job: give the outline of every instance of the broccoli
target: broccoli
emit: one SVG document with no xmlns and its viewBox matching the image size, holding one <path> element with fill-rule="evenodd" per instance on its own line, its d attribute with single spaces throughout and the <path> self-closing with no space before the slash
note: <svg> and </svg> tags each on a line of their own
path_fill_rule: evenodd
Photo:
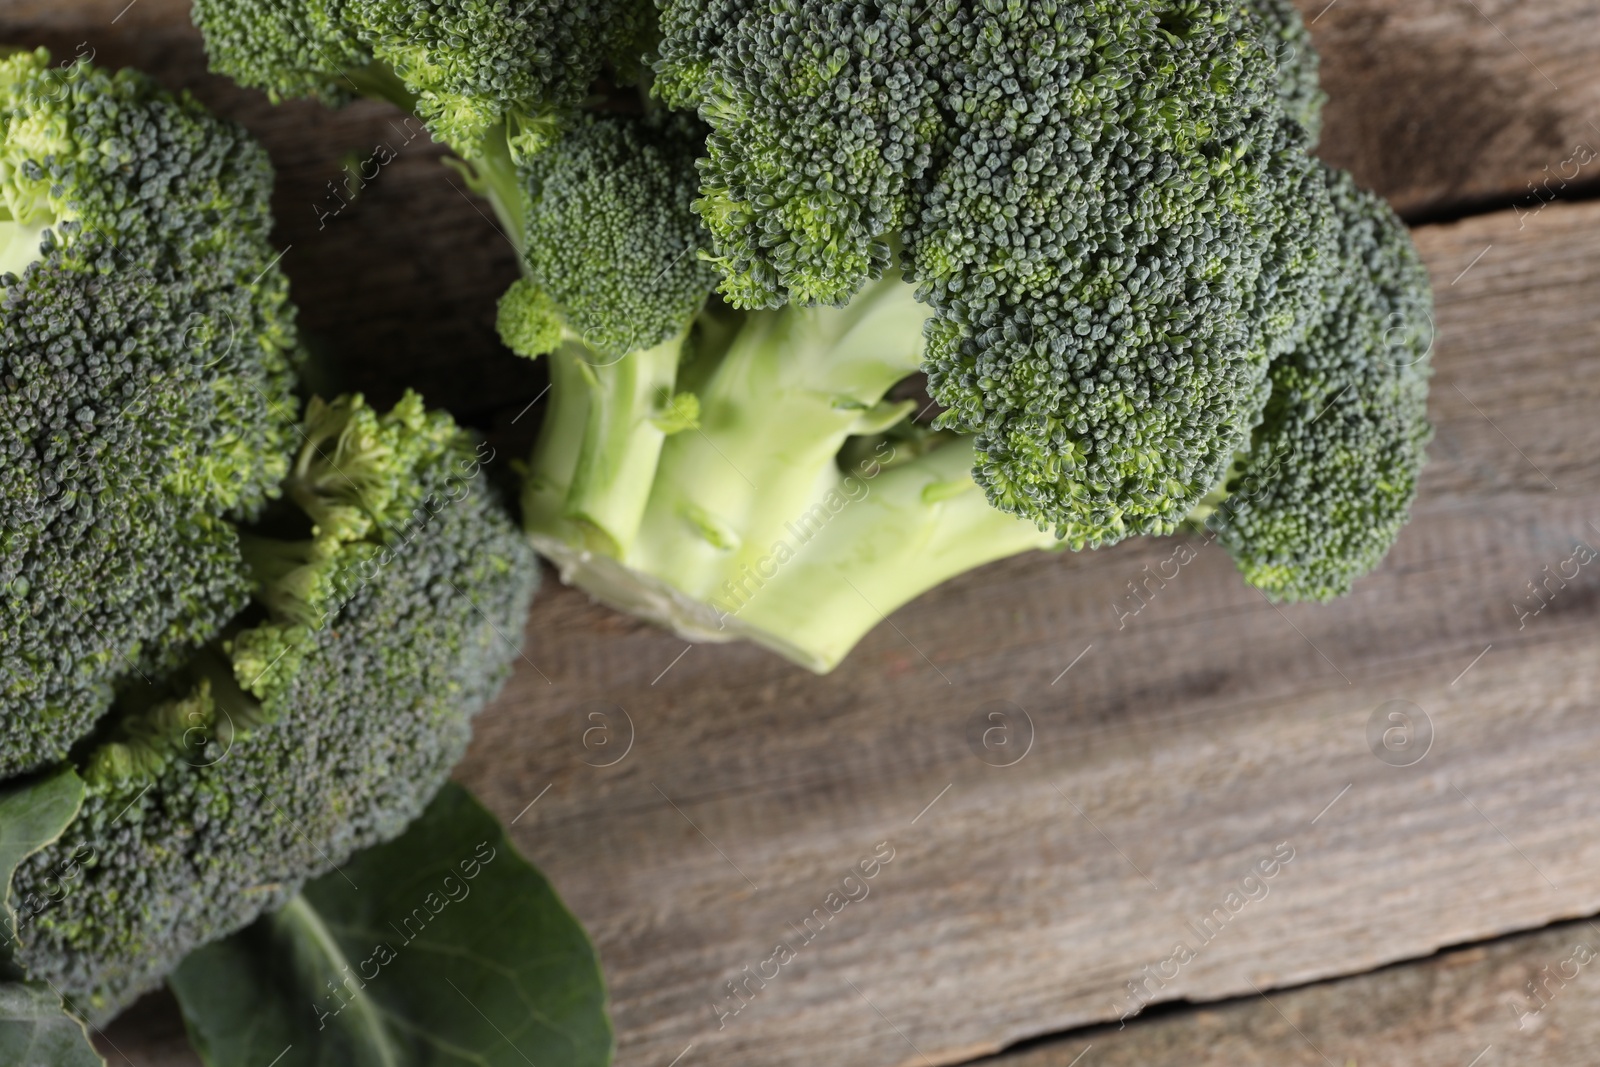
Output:
<svg viewBox="0 0 1600 1067">
<path fill-rule="evenodd" d="M 530 356 L 551 352 L 551 373 L 566 404 L 584 408 L 548 417 L 542 433 L 551 444 L 532 476 L 528 508 L 580 516 L 586 534 L 605 552 L 618 555 L 639 531 L 658 456 L 668 436 L 698 425 L 698 400 L 673 389 L 692 323 L 718 278 L 715 269 L 695 254 L 702 234 L 691 209 L 695 192 L 694 162 L 705 133 L 681 115 L 659 120 L 590 116 L 583 118 L 555 151 L 539 154 L 519 168 L 511 208 L 525 247 L 525 276 L 501 299 L 499 329 L 509 348 Z"/>
<path fill-rule="evenodd" d="M 538 151 L 554 137 L 568 114 L 585 100 L 596 77 L 607 70 L 619 81 L 637 80 L 650 23 L 651 0 L 593 0 L 587 3 L 498 0 L 195 0 L 193 18 L 205 35 L 212 66 L 243 84 L 267 91 L 272 98 L 315 96 L 334 104 L 362 94 L 387 98 L 419 114 L 437 138 L 466 155 L 507 147 L 517 157 Z"/>
<path fill-rule="evenodd" d="M 903 270 L 934 313 L 925 362 L 941 425 L 973 436 L 977 480 L 994 506 L 1051 527 L 1074 547 L 1172 531 L 1222 476 L 1259 410 L 1268 352 L 1251 313 L 1264 263 L 1282 239 L 1277 210 L 1306 160 L 1304 131 L 1284 120 L 1275 52 L 1240 5 L 1213 3 L 967 5 L 956 2 L 729 4 L 674 0 L 664 15 L 660 94 L 696 107 L 711 125 L 700 206 L 730 302 L 741 307 L 844 302 L 887 269 L 897 238 Z"/>
<path fill-rule="evenodd" d="M 1209 522 L 1252 580 L 1274 598 L 1327 598 L 1377 562 L 1403 522 L 1427 432 L 1415 382 L 1425 382 L 1427 285 L 1402 229 L 1352 205 L 1350 185 L 1312 159 L 1323 100 L 1308 34 L 1288 0 L 1137 0 L 1131 3 L 964 4 L 957 0 L 662 0 L 646 102 L 596 81 L 590 105 L 555 121 L 561 138 L 517 147 L 521 109 L 506 109 L 494 135 L 462 150 L 462 168 L 522 250 L 523 277 L 501 303 L 501 337 L 523 355 L 549 355 L 551 398 L 524 488 L 524 525 L 564 577 L 601 599 L 698 639 L 751 638 L 825 671 L 885 614 L 947 577 L 1024 549 L 1096 547 Z M 1332 377 L 1351 382 L 1346 417 L 1306 430 L 1296 407 Z M 1361 369 L 1375 337 L 1411 366 L 1400 402 L 1395 379 Z M 1352 228 L 1388 251 L 1351 282 Z M 243 36 L 211 44 L 224 70 Z M 1288 445 L 1302 454 L 1274 464 L 1262 453 Z M 1348 506 L 1378 485 L 1383 507 Z M 294 72 L 256 76 L 289 88 Z M 1364 457 L 1340 468 L 1334 450 Z"/>
<path fill-rule="evenodd" d="M 1320 140 L 1322 108 L 1327 96 L 1321 89 L 1319 77 L 1320 59 L 1313 45 L 1310 33 L 1291 0 L 1246 0 L 1247 13 L 1254 21 L 1257 31 L 1265 37 L 1278 63 L 1278 93 L 1281 106 L 1286 115 L 1305 129 L 1312 147 Z"/>
<path fill-rule="evenodd" d="M 293 437 L 294 315 L 269 237 L 272 175 L 265 153 L 238 126 L 211 118 L 189 98 L 174 98 L 134 71 L 108 73 L 81 62 L 54 68 L 44 50 L 0 58 L 0 459 L 7 473 L 0 486 L 0 778 L 60 760 L 110 705 L 114 688 L 170 668 L 185 652 L 214 637 L 247 600 L 237 536 L 229 520 L 249 519 L 276 493 Z"/>
<path fill-rule="evenodd" d="M 1348 592 L 1354 580 L 1378 564 L 1407 520 L 1432 429 L 1425 416 L 1433 324 L 1428 276 L 1401 222 L 1381 199 L 1356 187 L 1347 173 L 1327 170 L 1339 241 L 1334 269 L 1326 274 L 1325 310 L 1296 349 L 1271 364 L 1271 396 L 1250 448 L 1226 485 L 1230 495 L 1207 520 L 1247 581 L 1281 600 L 1325 600 Z"/>
<path fill-rule="evenodd" d="M 355 851 L 398 835 L 442 784 L 467 743 L 470 721 L 508 675 L 538 574 L 531 550 L 484 481 L 481 452 L 445 415 L 427 413 L 410 393 L 381 418 L 357 396 L 326 404 L 313 399 L 304 419 L 304 441 L 277 503 L 246 534 L 244 555 L 257 603 L 165 679 L 167 696 L 118 707 L 81 760 L 87 795 L 79 815 L 60 838 L 25 861 L 14 876 L 14 901 L 51 900 L 21 926 L 15 958 L 33 978 L 50 981 L 79 1013 L 101 1021 L 153 985 L 193 948 L 233 932 L 292 898 L 305 879 L 337 869 Z"/>
<path fill-rule="evenodd" d="M 886 613 L 949 576 L 1024 549 L 1095 546 L 1210 519 L 1250 580 L 1278 599 L 1329 598 L 1377 563 L 1404 521 L 1427 432 L 1420 390 L 1389 403 L 1378 374 L 1353 383 L 1342 445 L 1374 458 L 1328 473 L 1321 500 L 1368 497 L 1386 473 L 1383 515 L 1346 506 L 1279 522 L 1271 546 L 1261 543 L 1268 516 L 1331 447 L 1268 467 L 1261 456 L 1282 453 L 1297 366 L 1322 345 L 1329 320 L 1346 323 L 1341 359 L 1376 336 L 1424 383 L 1426 285 L 1403 230 L 1388 221 L 1390 258 L 1370 263 L 1370 295 L 1351 291 L 1349 179 L 1331 176 L 1308 155 L 1320 104 L 1313 56 L 1291 8 L 1271 3 L 1245 13 L 1201 5 L 1145 19 L 1045 4 L 979 17 L 958 4 L 910 5 L 702 5 L 668 4 L 655 91 L 670 103 L 694 105 L 713 131 L 698 166 L 708 257 L 724 273 L 721 296 L 690 328 L 680 375 L 657 375 L 657 406 L 695 397 L 693 430 L 664 440 L 655 468 L 626 483 L 608 470 L 608 500 L 625 492 L 644 516 L 639 525 L 611 526 L 595 506 L 579 440 L 599 395 L 580 366 L 596 352 L 552 356 L 552 405 L 529 474 L 523 514 L 537 545 L 570 580 L 613 604 L 704 640 L 746 635 L 816 669 L 829 669 Z M 939 414 L 924 428 L 893 390 L 921 369 Z M 587 274 L 593 245 L 566 239 L 548 245 Z M 585 153 L 556 146 L 537 166 L 587 170 Z M 1088 116 L 1123 115 L 1132 85 L 1142 103 L 1117 123 Z"/>
</svg>

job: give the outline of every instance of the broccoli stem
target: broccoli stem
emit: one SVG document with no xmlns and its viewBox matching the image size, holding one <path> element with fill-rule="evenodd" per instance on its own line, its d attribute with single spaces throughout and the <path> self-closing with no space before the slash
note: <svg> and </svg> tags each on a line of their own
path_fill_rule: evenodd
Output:
<svg viewBox="0 0 1600 1067">
<path fill-rule="evenodd" d="M 751 313 L 737 336 L 713 367 L 688 367 L 682 387 L 700 397 L 700 431 L 677 434 L 665 445 L 645 523 L 652 533 L 624 557 L 625 562 L 660 577 L 691 596 L 703 600 L 717 594 L 728 575 L 762 557 L 787 524 L 836 491 L 843 476 L 834 461 L 849 436 L 881 432 L 911 413 L 912 404 L 883 405 L 884 394 L 919 367 L 927 309 L 915 301 L 913 288 L 892 275 L 873 284 L 845 308 L 788 306 L 780 310 Z"/>
<path fill-rule="evenodd" d="M 417 96 L 405 84 L 388 63 L 375 60 L 363 66 L 348 68 L 340 73 L 341 80 L 355 88 L 360 95 L 388 101 L 411 115 L 417 111 Z"/>
<path fill-rule="evenodd" d="M 634 543 L 649 501 L 667 433 L 683 340 L 680 336 L 656 347 L 617 358 L 600 353 L 579 342 L 566 342 L 552 358 L 567 363 L 566 381 L 580 385 L 586 396 L 577 399 L 559 396 L 554 388 L 552 407 L 580 404 L 584 412 L 581 442 L 574 460 L 561 517 L 576 524 L 597 542 L 592 547 L 618 558 Z"/>
<path fill-rule="evenodd" d="M 316 618 L 315 606 L 324 580 L 317 562 L 314 541 L 287 541 L 241 532 L 239 539 L 241 555 L 252 581 L 255 598 L 276 616 L 308 624 Z"/>
<path fill-rule="evenodd" d="M 1040 530 L 1032 523 L 994 509 L 969 476 L 974 461 L 970 438 L 958 438 L 911 462 L 886 470 L 875 478 L 845 479 L 851 493 L 837 511 L 818 512 L 788 526 L 788 536 L 771 544 L 764 558 L 723 582 L 721 594 L 710 601 L 720 617 L 732 618 L 755 640 L 817 672 L 831 670 L 865 634 L 895 610 L 948 579 L 991 562 L 1027 551 L 1061 547 L 1053 532 Z"/>
<path fill-rule="evenodd" d="M 715 585 L 709 595 L 691 596 L 665 575 L 589 551 L 543 529 L 533 530 L 534 545 L 560 568 L 563 579 L 618 609 L 663 625 L 693 641 L 749 639 L 821 674 L 833 669 L 865 634 L 895 610 L 948 579 L 993 561 L 1031 550 L 1060 548 L 1054 534 L 991 507 L 969 476 L 973 460 L 970 438 L 957 438 L 916 459 L 886 469 L 874 461 L 833 479 L 832 487 L 782 523 L 783 532 L 754 552 L 728 553 L 696 575 L 702 585 Z M 647 526 L 638 545 L 676 544 L 672 526 Z"/>
<path fill-rule="evenodd" d="M 488 199 L 508 239 L 518 253 L 519 266 L 526 266 L 523 238 L 526 230 L 523 181 L 512 155 L 504 123 L 487 130 L 477 151 L 468 162 L 455 165 L 472 191 Z"/>
<path fill-rule="evenodd" d="M 7 217 L 0 219 L 0 274 L 13 273 L 20 278 L 30 265 L 41 258 L 41 241 L 44 230 L 54 224 L 52 219 L 28 223 L 15 221 Z M 0 213 L 6 213 L 4 207 L 0 205 Z"/>
<path fill-rule="evenodd" d="M 910 415 L 914 402 L 885 403 L 888 390 L 919 368 L 927 311 L 895 274 L 875 282 L 844 308 L 792 306 L 743 316 L 743 325 L 727 344 L 699 352 L 678 376 L 700 401 L 699 426 L 665 438 L 655 462 L 628 427 L 637 426 L 639 397 L 659 396 L 660 351 L 630 354 L 620 365 L 637 364 L 608 386 L 566 346 L 551 361 L 552 403 L 528 479 L 524 513 L 534 544 L 561 569 L 565 580 L 625 611 L 663 623 L 691 640 L 749 638 L 821 673 L 836 665 L 860 637 L 887 614 L 943 580 L 998 558 L 1059 544 L 1053 534 L 992 508 L 971 480 L 971 441 L 958 437 L 910 460 L 887 439 L 848 472 L 839 468 L 839 452 L 851 437 L 879 434 Z M 627 538 L 598 539 L 584 534 L 596 517 L 573 506 L 581 498 L 609 503 L 612 493 L 629 521 Z M 582 425 L 583 453 L 569 444 Z M 659 388 L 648 395 L 637 383 L 654 380 Z M 640 521 L 632 510 L 648 492 Z"/>
<path fill-rule="evenodd" d="M 564 345 L 546 357 L 550 382 L 548 390 L 551 396 L 524 480 L 523 507 L 525 522 L 530 529 L 537 528 L 564 537 L 575 532 L 565 518 L 565 505 L 585 434 L 591 391 L 581 371 L 582 355 Z"/>
</svg>

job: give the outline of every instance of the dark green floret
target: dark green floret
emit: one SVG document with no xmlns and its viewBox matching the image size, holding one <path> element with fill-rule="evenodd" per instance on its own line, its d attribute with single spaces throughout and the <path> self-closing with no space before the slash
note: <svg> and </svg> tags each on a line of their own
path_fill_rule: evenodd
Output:
<svg viewBox="0 0 1600 1067">
<path fill-rule="evenodd" d="M 194 23 L 203 31 L 212 68 L 244 85 L 265 91 L 274 103 L 312 95 L 330 104 L 345 103 L 375 87 L 372 50 L 340 22 L 346 0 L 196 0 L 191 11 Z"/>
<path fill-rule="evenodd" d="M 335 104 L 359 95 L 380 95 L 416 111 L 437 138 L 464 153 L 475 153 L 488 141 L 501 140 L 518 156 L 538 151 L 557 134 L 567 114 L 586 99 L 596 78 L 607 68 L 624 81 L 637 78 L 649 26 L 648 0 L 596 0 L 584 3 L 531 0 L 196 0 L 194 20 L 205 34 L 213 68 L 279 99 L 313 95 Z"/>
<path fill-rule="evenodd" d="M 0 293 L 0 515 L 0 777 L 59 760 L 109 706 L 116 685 L 141 682 L 215 634 L 246 600 L 237 539 L 228 520 L 252 517 L 276 491 L 292 440 L 294 316 L 268 235 L 272 174 L 264 152 L 237 126 L 211 118 L 189 99 L 175 99 L 133 71 L 110 74 L 81 63 L 54 68 L 43 51 L 0 59 Z"/>
<path fill-rule="evenodd" d="M 1278 63 L 1278 93 L 1283 113 L 1305 130 L 1313 147 L 1320 139 L 1323 106 L 1327 100 L 1319 81 L 1320 58 L 1312 42 L 1311 34 L 1291 0 L 1249 0 L 1244 6 L 1246 15 L 1254 20 L 1254 28 L 1268 43 Z"/>
<path fill-rule="evenodd" d="M 1346 173 L 1327 171 L 1337 222 L 1337 266 L 1326 279 L 1325 311 L 1300 344 L 1271 365 L 1272 394 L 1248 455 L 1229 482 L 1232 495 L 1209 520 L 1247 580 L 1279 600 L 1325 600 L 1348 592 L 1354 580 L 1379 564 L 1407 520 L 1432 432 L 1425 412 L 1434 328 L 1429 278 L 1403 225 L 1381 199 L 1356 187 Z"/>
<path fill-rule="evenodd" d="M 1046 3 L 981 15 L 943 4 L 926 22 L 936 49 L 974 58 L 947 79 L 964 108 L 953 112 L 909 249 L 929 301 L 939 310 L 928 357 L 931 395 L 946 408 L 939 424 L 976 435 L 977 480 L 995 506 L 1052 527 L 1074 547 L 1172 531 L 1218 479 L 1255 418 L 1266 361 L 1247 314 L 1263 264 L 1276 243 L 1275 70 L 1259 42 L 1239 35 L 1220 15 L 1224 5 L 1131 5 L 1111 20 L 1074 7 L 1071 16 Z"/>
<path fill-rule="evenodd" d="M 17 959 L 33 977 L 48 979 L 91 1019 L 104 1019 L 154 984 L 191 949 L 241 928 L 292 898 L 304 880 L 335 869 L 357 850 L 397 835 L 418 814 L 465 749 L 471 720 L 509 673 L 538 574 L 531 552 L 488 485 L 474 441 L 411 394 L 381 417 L 356 397 L 311 406 L 305 421 L 306 442 L 286 482 L 285 501 L 266 514 L 245 543 L 257 605 L 168 679 L 169 698 L 123 709 L 86 760 L 87 795 L 81 814 L 58 841 L 28 859 L 16 874 L 12 899 L 52 896 L 54 872 L 74 856 L 89 857 L 63 897 L 21 928 Z"/>
<path fill-rule="evenodd" d="M 580 341 L 594 350 L 596 363 L 661 344 L 684 332 L 717 281 L 716 269 L 698 256 L 705 233 L 691 209 L 697 186 L 695 161 L 704 141 L 704 128 L 682 116 L 639 119 L 585 116 L 559 141 L 559 150 L 534 156 L 518 169 L 512 206 L 519 221 L 525 274 L 535 293 L 515 296 L 500 321 L 509 341 L 528 334 Z M 540 355 L 555 345 L 511 345 L 526 355 Z"/>
<path fill-rule="evenodd" d="M 940 109 L 942 68 L 961 62 L 953 53 L 931 67 L 920 49 L 950 44 L 926 37 L 926 19 L 939 19 L 938 5 L 896 0 L 863 3 L 780 0 L 776 3 L 670 0 L 662 5 L 662 38 L 654 92 L 673 107 L 696 109 L 714 130 L 705 147 L 699 209 L 710 231 L 713 253 L 724 274 L 722 291 L 737 308 L 773 308 L 788 302 L 841 305 L 891 263 L 891 242 L 918 212 L 916 184 L 930 166 L 932 150 L 946 123 Z"/>
</svg>

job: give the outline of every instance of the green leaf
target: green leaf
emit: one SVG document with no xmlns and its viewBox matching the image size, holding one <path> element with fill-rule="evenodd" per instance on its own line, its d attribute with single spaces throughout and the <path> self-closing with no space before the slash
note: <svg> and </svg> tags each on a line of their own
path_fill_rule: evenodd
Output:
<svg viewBox="0 0 1600 1067">
<path fill-rule="evenodd" d="M 294 1067 L 604 1067 L 611 1061 L 613 1038 L 597 956 L 585 933 L 541 874 L 516 853 L 498 823 L 462 788 L 450 783 L 404 836 L 366 851 L 335 872 L 309 883 L 289 905 L 234 936 L 191 953 L 168 980 L 186 1016 L 193 1044 L 210 1067 L 258 1067 L 292 1048 Z"/>
<path fill-rule="evenodd" d="M 28 983 L 0 983 L 0 1062 L 12 1067 L 105 1067 L 105 1062 L 96 1052 L 90 1042 L 83 1023 L 65 1012 L 60 998 L 45 986 Z"/>
<path fill-rule="evenodd" d="M 0 900 L 3 904 L 4 940 L 0 950 L 8 948 L 14 939 L 17 924 L 11 900 L 11 881 L 16 869 L 28 856 L 56 840 L 76 816 L 83 802 L 84 782 L 69 768 L 21 786 L 14 786 L 0 792 Z"/>
</svg>

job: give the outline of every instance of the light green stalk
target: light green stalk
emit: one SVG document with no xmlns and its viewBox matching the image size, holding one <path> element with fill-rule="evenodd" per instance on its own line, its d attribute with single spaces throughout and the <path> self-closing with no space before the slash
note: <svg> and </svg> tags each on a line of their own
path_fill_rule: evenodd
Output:
<svg viewBox="0 0 1600 1067">
<path fill-rule="evenodd" d="M 912 287 L 888 277 L 861 294 L 847 308 L 793 308 L 753 314 L 715 367 L 684 382 L 700 397 L 701 429 L 671 438 L 664 450 L 645 522 L 652 536 L 632 546 L 622 559 L 700 600 L 715 595 L 729 574 L 754 563 L 782 532 L 785 524 L 825 497 L 842 479 L 834 459 L 849 436 L 879 432 L 909 416 L 914 404 L 883 404 L 886 392 L 920 366 L 926 309 L 912 299 Z"/>
<path fill-rule="evenodd" d="M 552 357 L 552 404 L 546 418 L 557 425 L 551 440 L 566 489 L 559 513 L 562 520 L 575 525 L 591 548 L 618 557 L 634 542 L 652 492 L 659 460 L 668 435 L 693 422 L 692 411 L 674 412 L 674 400 L 687 409 L 689 401 L 675 397 L 674 388 L 682 345 L 681 336 L 659 346 L 601 363 L 602 356 L 579 341 L 567 341 Z M 558 484 L 554 470 L 544 483 Z"/>
<path fill-rule="evenodd" d="M 992 508 L 971 480 L 971 443 L 957 438 L 916 459 L 897 454 L 889 437 L 852 471 L 840 470 L 837 457 L 849 437 L 877 435 L 908 417 L 914 404 L 885 402 L 887 391 L 919 368 L 926 311 L 906 283 L 891 275 L 869 287 L 845 308 L 793 308 L 746 314 L 738 334 L 688 365 L 677 384 L 699 397 L 700 424 L 665 439 L 657 461 L 605 432 L 609 417 L 596 415 L 616 390 L 594 375 L 570 370 L 571 354 L 552 362 L 552 404 L 524 496 L 525 519 L 536 546 L 561 569 L 564 579 L 604 601 L 696 640 L 752 639 L 819 673 L 831 669 L 883 616 L 955 574 L 1022 551 L 1057 546 L 1055 536 Z M 631 506 L 635 489 L 648 481 L 648 501 L 629 537 L 596 538 L 572 501 L 602 499 L 608 486 Z M 624 443 L 604 464 L 577 460 L 571 443 L 582 425 L 583 449 L 614 439 Z M 641 365 L 621 380 L 633 384 L 666 374 L 651 353 L 635 353 Z M 621 388 L 626 396 L 641 395 L 637 383 Z"/>
<path fill-rule="evenodd" d="M 1054 534 L 991 507 L 970 476 L 973 460 L 970 439 L 960 438 L 906 464 L 885 470 L 875 478 L 845 479 L 849 494 L 814 506 L 799 522 L 792 522 L 753 564 L 740 566 L 710 602 L 729 625 L 814 671 L 830 671 L 867 632 L 895 610 L 950 578 L 990 562 L 1028 551 L 1060 547 Z"/>
<path fill-rule="evenodd" d="M 30 265 L 41 258 L 41 240 L 44 230 L 52 225 L 52 221 L 39 222 L 31 224 L 14 222 L 8 218 L 0 218 L 0 275 L 13 272 L 20 278 Z"/>
</svg>

